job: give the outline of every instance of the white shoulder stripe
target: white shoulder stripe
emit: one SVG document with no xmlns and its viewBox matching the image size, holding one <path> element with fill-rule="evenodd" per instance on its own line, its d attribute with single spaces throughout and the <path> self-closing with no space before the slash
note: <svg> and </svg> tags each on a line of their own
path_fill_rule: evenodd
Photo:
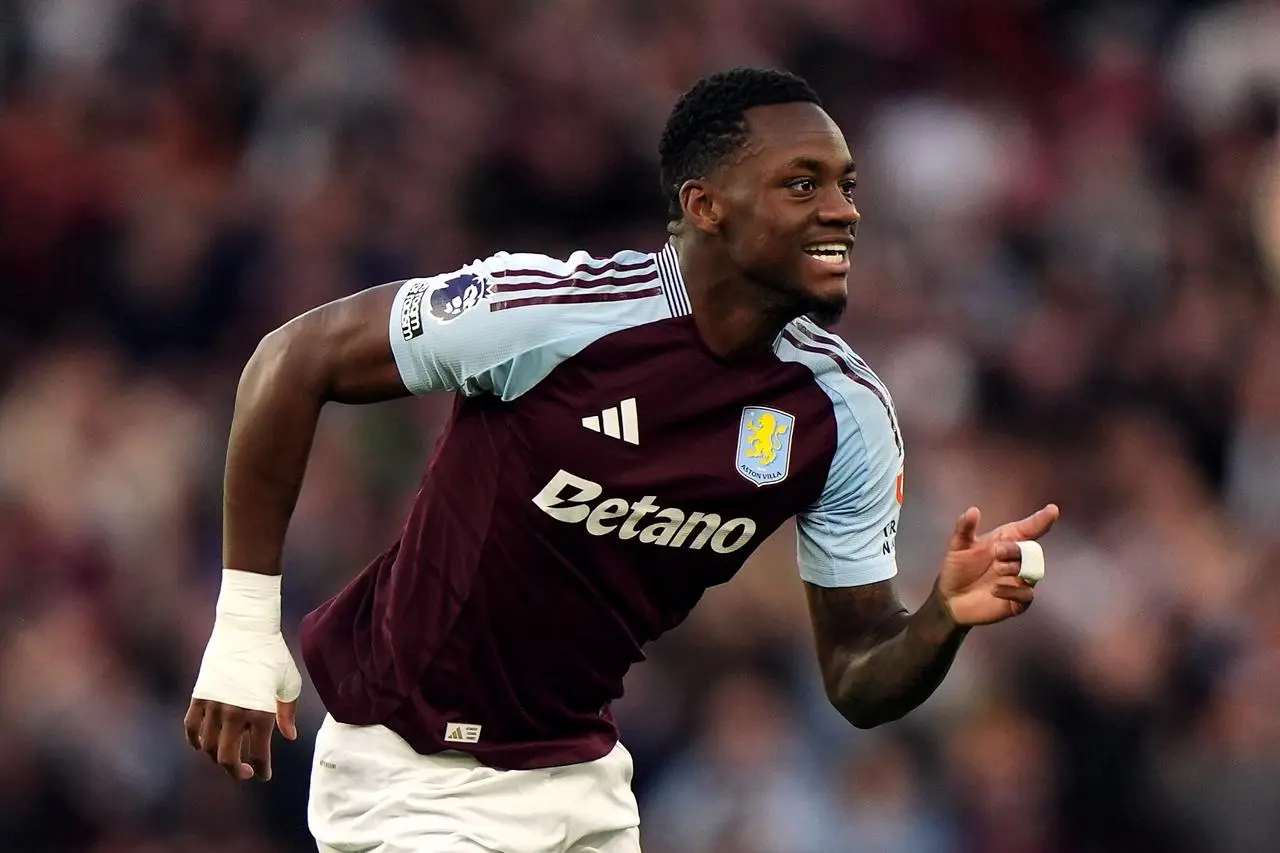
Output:
<svg viewBox="0 0 1280 853">
<path fill-rule="evenodd" d="M 852 352 L 842 341 L 820 330 L 812 323 L 805 325 L 795 323 L 783 330 L 782 339 L 797 351 L 797 355 L 804 353 L 819 357 L 816 364 L 811 358 L 800 356 L 800 360 L 813 370 L 818 378 L 835 372 L 872 393 L 885 411 L 896 445 L 901 453 L 903 446 L 899 424 L 889 391 L 882 381 L 859 358 L 856 363 L 851 356 Z"/>
<path fill-rule="evenodd" d="M 641 299 L 662 295 L 671 317 L 690 315 L 691 307 L 674 246 L 669 241 L 659 253 L 625 251 L 608 258 L 593 257 L 584 251 L 576 252 L 565 260 L 533 253 L 503 253 L 502 264 L 492 272 L 490 311 L 501 311 L 522 306 Z"/>
<path fill-rule="evenodd" d="M 666 246 L 655 256 L 658 270 L 668 302 L 672 317 L 686 316 L 692 313 L 687 291 L 681 273 L 678 256 L 673 245 L 669 241 Z"/>
<path fill-rule="evenodd" d="M 836 352 L 843 356 L 850 366 L 888 395 L 888 387 L 861 356 L 860 356 L 839 337 L 825 331 L 815 323 L 807 318 L 802 317 L 798 320 L 797 325 L 807 339 L 818 345 Z"/>
<path fill-rule="evenodd" d="M 537 305 L 604 302 L 650 298 L 664 293 L 653 255 L 628 251 L 606 258 L 595 258 L 584 252 L 576 252 L 566 260 L 531 254 L 510 255 L 506 259 L 508 265 L 494 271 L 489 311 L 498 311 Z"/>
</svg>

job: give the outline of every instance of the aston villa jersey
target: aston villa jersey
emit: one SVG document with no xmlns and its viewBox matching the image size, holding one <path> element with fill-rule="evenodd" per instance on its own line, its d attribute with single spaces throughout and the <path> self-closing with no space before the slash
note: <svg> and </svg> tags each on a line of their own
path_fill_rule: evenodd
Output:
<svg viewBox="0 0 1280 853">
<path fill-rule="evenodd" d="M 580 252 L 562 261 L 541 255 L 501 253 L 447 274 L 402 283 L 387 326 L 404 384 L 415 394 L 456 391 L 455 406 L 397 542 L 303 623 L 303 658 L 329 713 L 345 724 L 385 724 L 423 754 L 462 749 L 490 766 L 523 769 L 590 761 L 608 753 L 619 736 L 608 709 L 646 644 L 682 621 L 707 588 L 731 579 L 758 545 L 789 518 L 797 519 L 798 567 L 804 581 L 826 587 L 868 584 L 893 577 L 904 454 L 890 395 L 866 363 L 837 338 L 802 318 L 786 326 L 769 351 L 749 361 L 723 361 L 704 346 L 694 323 L 674 249 L 669 245 L 657 254 L 627 251 L 601 260 Z"/>
</svg>

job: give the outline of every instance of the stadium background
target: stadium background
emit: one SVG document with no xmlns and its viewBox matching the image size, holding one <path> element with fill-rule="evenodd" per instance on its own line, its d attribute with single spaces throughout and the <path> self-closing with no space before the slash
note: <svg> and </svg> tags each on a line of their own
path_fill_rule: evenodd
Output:
<svg viewBox="0 0 1280 853">
<path fill-rule="evenodd" d="M 310 739 L 322 709 L 309 691 L 301 703 L 304 743 L 277 743 L 274 782 L 235 786 L 184 744 L 179 727 L 217 595 L 221 463 L 238 371 L 262 334 L 303 309 L 381 281 L 446 270 L 495 250 L 656 248 L 664 236 L 653 149 L 675 95 L 702 72 L 739 63 L 778 65 L 807 75 L 851 137 L 861 168 L 862 226 L 844 335 L 891 384 L 908 439 L 907 496 L 900 539 L 902 582 L 912 607 L 925 595 L 951 522 L 971 502 L 1001 521 L 1056 499 L 1066 515 L 1050 540 L 1051 574 L 1029 616 L 971 636 L 942 691 L 904 722 L 865 733 L 846 726 L 820 698 L 789 531 L 776 537 L 633 674 L 617 711 L 636 761 L 647 853 L 1247 853 L 1280 849 L 1280 148 L 1280 3 L 1173 0 L 709 0 L 365 0 L 0 0 L 0 849 L 8 853 L 276 853 L 310 850 L 303 821 Z M 390 542 L 449 403 L 445 398 L 326 412 L 289 540 L 286 601 L 289 626 Z"/>
</svg>

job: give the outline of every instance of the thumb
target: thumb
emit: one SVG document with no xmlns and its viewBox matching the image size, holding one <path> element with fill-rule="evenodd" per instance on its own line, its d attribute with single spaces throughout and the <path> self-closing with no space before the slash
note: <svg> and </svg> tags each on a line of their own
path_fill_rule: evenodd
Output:
<svg viewBox="0 0 1280 853">
<path fill-rule="evenodd" d="M 277 703 L 277 725 L 284 736 L 290 740 L 297 740 L 296 717 L 296 709 L 302 686 L 301 674 L 291 659 L 276 695 Z"/>
<path fill-rule="evenodd" d="M 970 507 L 958 519 L 948 546 L 949 551 L 961 551 L 971 548 L 975 540 L 975 535 L 980 519 L 980 510 L 975 507 Z"/>
<path fill-rule="evenodd" d="M 285 738 L 292 741 L 297 739 L 296 716 L 297 699 L 288 702 L 277 700 L 276 722 L 279 729 Z"/>
</svg>

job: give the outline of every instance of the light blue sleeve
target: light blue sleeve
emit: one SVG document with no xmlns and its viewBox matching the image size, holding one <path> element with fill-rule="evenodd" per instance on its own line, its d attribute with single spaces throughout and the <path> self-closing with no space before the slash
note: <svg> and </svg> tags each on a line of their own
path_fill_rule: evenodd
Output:
<svg viewBox="0 0 1280 853">
<path fill-rule="evenodd" d="M 606 334 L 663 317 L 668 312 L 653 255 L 626 252 L 609 259 L 593 259 L 583 251 L 563 260 L 535 254 L 502 252 L 439 276 L 406 280 L 399 286 L 388 325 L 392 351 L 404 384 L 414 394 L 456 390 L 469 396 L 491 394 L 510 401 L 531 389 L 562 362 Z"/>
<path fill-rule="evenodd" d="M 819 383 L 831 398 L 838 431 L 837 445 L 825 487 L 818 502 L 797 518 L 797 558 L 802 579 L 821 587 L 840 587 L 864 585 L 889 579 L 897 575 L 896 540 L 902 496 L 903 451 L 888 392 L 876 381 L 857 384 L 844 377 L 820 377 Z"/>
</svg>

